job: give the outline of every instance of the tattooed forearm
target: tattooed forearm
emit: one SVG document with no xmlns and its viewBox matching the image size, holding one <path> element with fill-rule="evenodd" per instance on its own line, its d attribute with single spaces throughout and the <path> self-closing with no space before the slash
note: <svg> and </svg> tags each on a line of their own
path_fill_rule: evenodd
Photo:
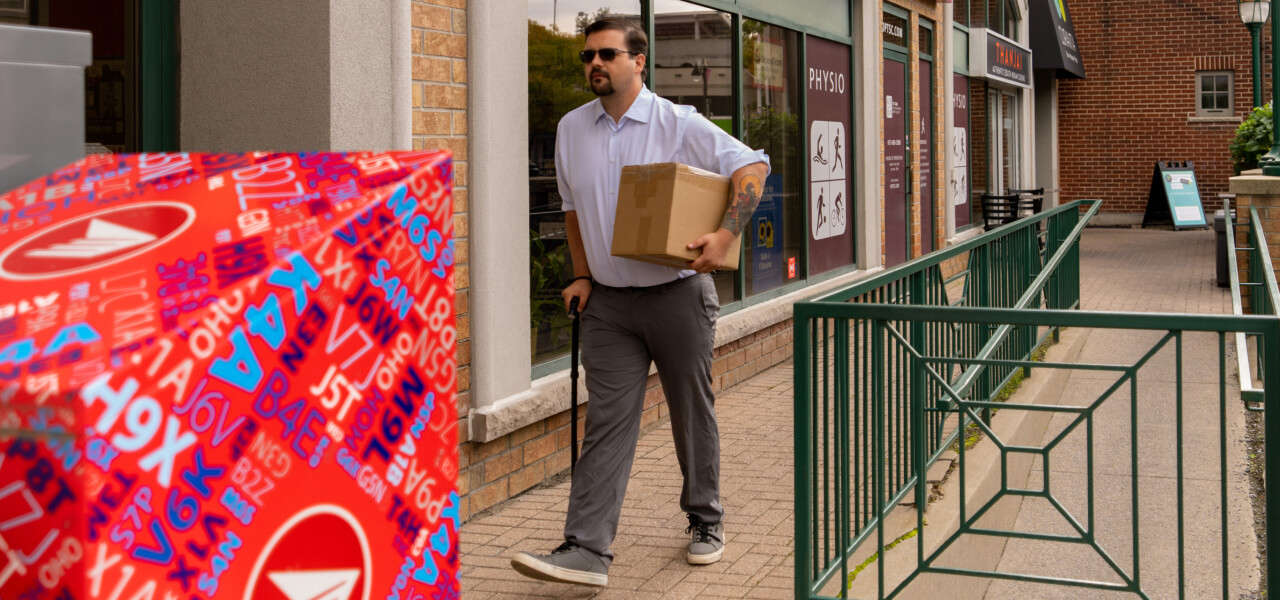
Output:
<svg viewBox="0 0 1280 600">
<path fill-rule="evenodd" d="M 749 172 L 733 178 L 734 190 L 734 197 L 722 220 L 721 227 L 733 233 L 735 236 L 741 234 L 749 222 L 759 203 L 762 192 L 761 178 L 755 173 Z"/>
</svg>

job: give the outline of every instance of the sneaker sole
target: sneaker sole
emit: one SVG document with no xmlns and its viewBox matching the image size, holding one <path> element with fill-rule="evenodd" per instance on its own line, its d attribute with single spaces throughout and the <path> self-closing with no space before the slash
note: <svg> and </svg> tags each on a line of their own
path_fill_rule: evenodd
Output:
<svg viewBox="0 0 1280 600">
<path fill-rule="evenodd" d="M 697 554 L 687 553 L 686 557 L 689 564 L 694 565 L 704 565 L 716 563 L 722 558 L 725 549 L 722 547 L 713 553 L 705 554 Z"/>
<path fill-rule="evenodd" d="M 546 563 L 532 556 L 521 554 L 511 560 L 512 567 L 521 574 L 534 579 L 545 581 L 579 584 L 600 587 L 607 586 L 607 575 L 567 569 Z"/>
</svg>

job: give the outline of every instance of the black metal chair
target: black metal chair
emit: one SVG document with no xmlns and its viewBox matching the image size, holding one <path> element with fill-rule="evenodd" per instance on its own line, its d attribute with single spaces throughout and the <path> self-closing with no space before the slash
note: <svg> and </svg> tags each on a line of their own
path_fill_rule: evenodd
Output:
<svg viewBox="0 0 1280 600">
<path fill-rule="evenodd" d="M 1029 189 L 1013 189 L 1007 190 L 1007 194 L 1018 196 L 1018 214 L 1020 217 L 1033 215 L 1041 211 L 1043 207 L 1044 193 L 1044 187 Z"/>
<path fill-rule="evenodd" d="M 1011 189 L 1007 192 L 1018 197 L 1017 213 L 1020 218 L 1035 215 L 1043 210 L 1044 192 L 1044 187 L 1029 189 Z M 1045 231 L 1044 222 L 1036 224 L 1036 233 L 1039 245 L 1039 249 L 1043 252 L 1045 245 Z"/>
<path fill-rule="evenodd" d="M 983 215 L 984 229 L 989 231 L 1003 225 L 1016 221 L 1019 217 L 1019 196 L 1015 194 L 996 195 L 982 194 L 981 198 Z"/>
</svg>

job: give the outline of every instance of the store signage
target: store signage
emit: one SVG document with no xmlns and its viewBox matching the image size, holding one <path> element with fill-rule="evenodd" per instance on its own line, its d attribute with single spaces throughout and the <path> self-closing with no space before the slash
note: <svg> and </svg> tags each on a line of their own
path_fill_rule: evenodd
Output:
<svg viewBox="0 0 1280 600">
<path fill-rule="evenodd" d="M 920 229 L 921 253 L 927 253 L 933 250 L 934 193 L 933 152 L 933 117 L 932 104 L 933 62 L 925 59 L 919 59 L 919 76 L 920 96 L 922 103 L 919 122 L 920 208 L 921 218 Z"/>
<path fill-rule="evenodd" d="M 447 152 L 412 152 L 93 155 L 0 196 L 0 501 L 0 599 L 351 600 L 457 598 L 459 513 L 453 267 L 452 160 Z"/>
<path fill-rule="evenodd" d="M 881 34 L 882 32 L 882 42 L 902 47 L 906 47 L 907 43 L 906 38 L 906 32 L 908 25 L 908 19 L 887 11 L 882 13 Z"/>
<path fill-rule="evenodd" d="M 848 46 L 809 36 L 806 45 L 809 148 L 807 160 L 809 192 L 808 229 L 810 256 L 810 275 L 853 263 L 852 191 L 851 146 L 849 135 L 852 131 L 851 88 L 847 83 L 851 74 L 850 50 Z M 789 264 L 789 274 L 794 268 Z"/>
<path fill-rule="evenodd" d="M 752 69 L 752 77 L 748 83 L 752 88 L 779 91 L 785 89 L 786 71 L 785 47 L 782 41 L 777 39 L 756 40 L 755 47 L 754 65 Z"/>
<path fill-rule="evenodd" d="M 1024 88 L 1031 88 L 1032 52 L 1013 41 L 988 29 L 975 29 L 970 31 L 970 55 L 971 73 L 991 81 L 1000 82 Z"/>
<path fill-rule="evenodd" d="M 1175 230 L 1190 228 L 1208 228 L 1208 224 L 1203 208 L 1194 171 L 1194 164 L 1190 161 L 1156 162 L 1143 221 L 1143 227 L 1161 224 L 1172 224 Z"/>
<path fill-rule="evenodd" d="M 1068 7 L 1067 0 L 1031 0 L 1031 46 L 1037 58 L 1036 69 L 1058 69 L 1059 73 L 1081 78 L 1085 77 L 1085 72 Z"/>
<path fill-rule="evenodd" d="M 970 208 L 968 201 L 970 195 L 968 178 L 969 166 L 968 158 L 969 154 L 968 130 L 969 126 L 969 96 L 970 92 L 969 77 L 959 74 L 953 74 L 953 125 L 948 163 L 950 169 L 949 188 L 948 193 L 955 210 L 955 225 L 956 229 L 966 226 L 970 223 Z"/>
</svg>

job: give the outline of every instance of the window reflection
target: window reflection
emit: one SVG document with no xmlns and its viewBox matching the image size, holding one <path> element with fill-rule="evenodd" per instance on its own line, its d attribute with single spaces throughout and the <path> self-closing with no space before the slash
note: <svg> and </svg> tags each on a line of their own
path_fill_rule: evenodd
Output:
<svg viewBox="0 0 1280 600">
<path fill-rule="evenodd" d="M 655 93 L 678 104 L 692 105 L 703 115 L 729 133 L 733 134 L 732 22 L 729 14 L 677 0 L 660 0 L 655 2 L 652 81 Z M 723 270 L 714 276 L 721 305 L 740 299 L 735 289 L 736 273 Z"/>
<path fill-rule="evenodd" d="M 796 32 L 744 18 L 743 33 L 745 142 L 753 148 L 762 149 L 770 156 L 771 172 L 765 183 L 765 190 L 751 225 L 742 237 L 746 254 L 743 262 L 748 296 L 773 289 L 801 277 L 805 268 L 801 261 L 802 237 L 806 229 L 802 226 L 801 193 L 804 164 L 800 159 L 799 114 L 800 101 L 798 75 L 801 71 L 798 58 L 799 37 Z"/>
<path fill-rule="evenodd" d="M 556 185 L 554 154 L 556 125 L 564 114 L 596 97 L 587 88 L 583 68 L 577 56 L 584 43 L 582 32 L 591 22 L 607 14 L 632 18 L 639 23 L 640 5 L 638 0 L 529 0 L 528 51 L 529 175 L 530 193 L 529 208 L 531 351 L 534 364 L 568 354 L 570 339 L 570 325 L 559 294 L 574 272 L 565 235 L 565 219 Z"/>
</svg>

